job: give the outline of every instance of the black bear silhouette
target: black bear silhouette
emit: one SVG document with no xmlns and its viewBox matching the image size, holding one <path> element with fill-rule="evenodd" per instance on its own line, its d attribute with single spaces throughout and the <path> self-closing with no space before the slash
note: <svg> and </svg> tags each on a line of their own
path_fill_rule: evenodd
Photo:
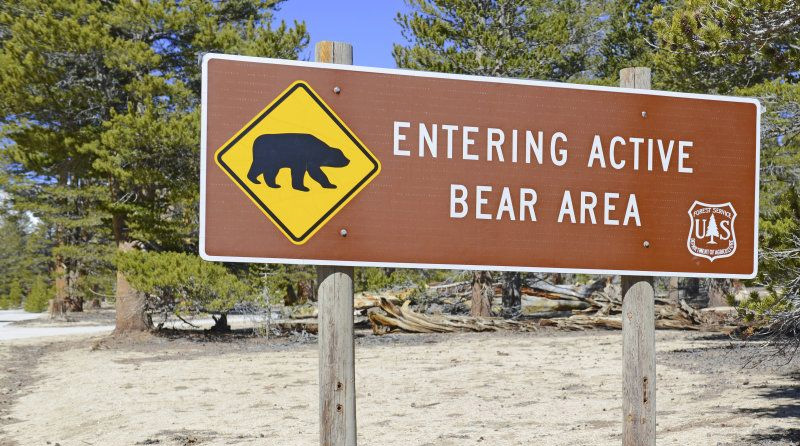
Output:
<svg viewBox="0 0 800 446">
<path fill-rule="evenodd" d="M 275 180 L 280 169 L 289 168 L 291 172 L 292 184 L 293 189 L 301 191 L 310 191 L 304 184 L 305 173 L 308 172 L 309 176 L 324 188 L 336 188 L 321 169 L 321 167 L 343 167 L 348 165 L 350 161 L 339 149 L 330 146 L 313 135 L 300 133 L 286 133 L 282 134 L 264 134 L 257 137 L 253 144 L 253 161 L 246 178 L 253 183 L 260 184 L 258 176 L 263 174 L 264 181 L 269 187 L 276 188 L 280 187 Z"/>
</svg>

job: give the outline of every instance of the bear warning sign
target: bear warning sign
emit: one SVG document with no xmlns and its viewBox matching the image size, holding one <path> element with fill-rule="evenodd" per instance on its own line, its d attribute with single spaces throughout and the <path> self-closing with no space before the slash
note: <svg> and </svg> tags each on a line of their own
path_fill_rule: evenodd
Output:
<svg viewBox="0 0 800 446">
<path fill-rule="evenodd" d="M 754 99 L 372 68 L 210 54 L 203 61 L 202 94 L 200 254 L 207 260 L 345 265 L 746 278 L 756 275 L 760 104 Z"/>
<path fill-rule="evenodd" d="M 373 155 L 308 84 L 299 80 L 291 85 L 259 113 L 216 152 L 215 161 L 292 243 L 303 244 L 330 219 L 380 171 L 380 164 Z"/>
</svg>

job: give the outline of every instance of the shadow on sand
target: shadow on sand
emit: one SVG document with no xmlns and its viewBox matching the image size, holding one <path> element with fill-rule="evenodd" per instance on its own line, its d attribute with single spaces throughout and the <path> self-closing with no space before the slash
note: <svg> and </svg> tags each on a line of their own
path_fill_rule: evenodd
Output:
<svg viewBox="0 0 800 446">
<path fill-rule="evenodd" d="M 758 395 L 775 403 L 763 408 L 744 408 L 739 411 L 755 417 L 797 420 L 796 424 L 800 425 L 800 370 L 786 375 L 793 381 L 789 386 L 766 388 Z M 743 444 L 752 445 L 800 445 L 800 428 L 776 428 L 768 431 L 757 432 L 743 439 Z"/>
</svg>

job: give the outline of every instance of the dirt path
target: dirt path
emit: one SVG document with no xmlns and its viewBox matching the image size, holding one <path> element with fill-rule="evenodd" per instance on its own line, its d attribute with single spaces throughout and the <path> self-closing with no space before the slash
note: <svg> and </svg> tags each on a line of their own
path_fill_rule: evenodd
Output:
<svg viewBox="0 0 800 446">
<path fill-rule="evenodd" d="M 89 310 L 77 313 L 69 313 L 68 318 L 52 320 L 45 313 L 30 313 L 20 310 L 0 310 L 0 342 L 24 339 L 49 337 L 54 338 L 70 338 L 77 335 L 92 334 L 109 334 L 115 329 L 115 313 L 113 309 L 103 309 L 101 310 Z M 158 321 L 166 328 L 176 329 L 209 328 L 214 325 L 214 321 L 209 317 L 186 318 L 191 322 L 191 326 L 179 319 L 173 317 L 165 321 Z M 234 328 L 254 327 L 263 321 L 263 316 L 257 315 L 228 315 L 228 324 Z"/>
<path fill-rule="evenodd" d="M 0 343 L 14 340 L 35 338 L 50 337 L 64 338 L 76 335 L 109 333 L 114 330 L 113 319 L 113 312 L 109 311 L 88 311 L 84 313 L 72 313 L 71 318 L 78 319 L 73 321 L 58 321 L 50 320 L 44 313 L 29 313 L 19 310 L 0 310 Z M 111 320 L 108 315 L 112 315 Z"/>
<path fill-rule="evenodd" d="M 33 342 L 20 341 L 15 344 L 0 343 L 0 395 L 0 446 L 13 445 L 18 443 L 9 436 L 4 435 L 5 427 L 21 421 L 11 416 L 13 408 L 18 399 L 36 389 L 34 384 L 39 377 L 37 371 L 38 363 L 46 354 L 51 353 L 56 349 L 62 351 L 75 346 L 60 342 L 56 343 L 38 340 Z"/>
<path fill-rule="evenodd" d="M 246 340 L 206 342 L 152 338 L 140 342 L 92 350 L 89 339 L 65 348 L 47 350 L 34 364 L 33 378 L 15 398 L 3 424 L 6 445 L 117 445 L 317 445 L 317 351 L 313 342 Z M 577 334 L 564 333 L 365 336 L 357 339 L 357 368 L 359 444 L 427 446 L 485 445 L 618 445 L 620 424 L 620 332 L 597 331 Z M 658 332 L 658 445 L 703 446 L 800 445 L 800 361 L 781 368 L 772 365 L 740 370 L 753 349 L 731 348 L 731 342 L 683 332 Z M 0 355 L 16 352 L 0 347 Z"/>
</svg>

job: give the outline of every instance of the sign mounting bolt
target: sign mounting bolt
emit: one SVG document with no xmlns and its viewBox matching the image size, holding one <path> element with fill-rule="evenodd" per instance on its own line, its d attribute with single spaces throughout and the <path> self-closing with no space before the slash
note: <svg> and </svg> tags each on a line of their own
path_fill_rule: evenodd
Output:
<svg viewBox="0 0 800 446">
<path fill-rule="evenodd" d="M 340 230 L 340 234 L 342 237 L 346 237 L 348 234 L 347 230 L 343 228 Z"/>
<path fill-rule="evenodd" d="M 335 86 L 333 90 L 335 94 L 340 94 L 341 92 L 341 88 L 339 86 Z"/>
<path fill-rule="evenodd" d="M 643 243 L 644 248 L 649 248 L 650 246 L 650 242 L 646 240 Z"/>
<path fill-rule="evenodd" d="M 642 111 L 641 114 L 643 118 L 647 118 L 647 113 L 646 111 Z"/>
</svg>

